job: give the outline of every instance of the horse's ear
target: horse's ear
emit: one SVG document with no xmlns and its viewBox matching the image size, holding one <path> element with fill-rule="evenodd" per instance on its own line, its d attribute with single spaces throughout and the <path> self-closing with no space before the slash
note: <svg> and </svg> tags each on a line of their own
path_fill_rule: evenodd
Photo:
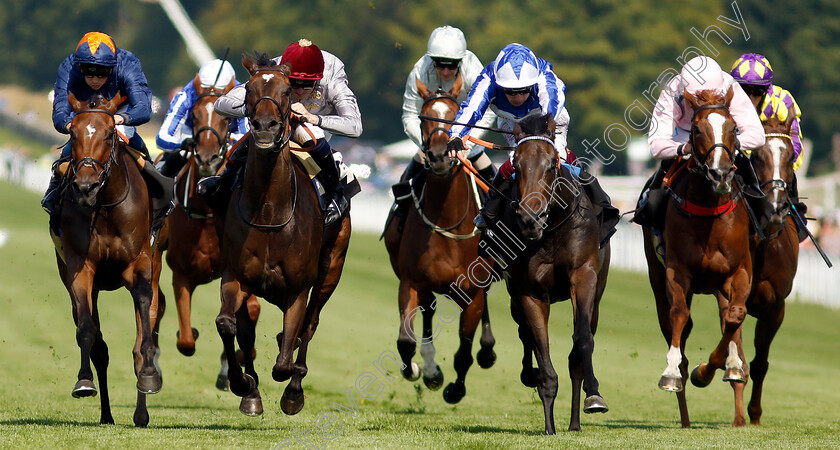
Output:
<svg viewBox="0 0 840 450">
<path fill-rule="evenodd" d="M 546 125 L 549 135 L 548 137 L 554 140 L 556 133 L 556 124 L 552 115 L 546 113 L 545 118 Z"/>
<path fill-rule="evenodd" d="M 72 92 L 68 92 L 68 102 L 73 110 L 73 111 L 77 111 L 82 109 L 83 107 L 82 102 L 78 100 Z"/>
<path fill-rule="evenodd" d="M 696 110 L 697 108 L 697 98 L 687 90 L 684 89 L 683 95 L 685 99 L 692 108 Z"/>
<path fill-rule="evenodd" d="M 223 90 L 222 93 L 226 94 L 227 93 L 235 87 L 235 82 L 236 82 L 235 78 L 232 78 L 228 84 Z"/>
<path fill-rule="evenodd" d="M 198 74 L 197 73 L 193 80 L 193 87 L 196 93 L 200 93 L 202 88 L 201 87 L 200 78 Z"/>
<path fill-rule="evenodd" d="M 242 58 L 242 63 L 243 67 L 247 70 L 250 75 L 253 75 L 256 71 L 257 66 L 255 62 L 251 59 L 247 53 L 243 53 Z"/>
<path fill-rule="evenodd" d="M 521 140 L 524 136 L 524 132 L 523 134 L 522 128 L 519 123 L 514 124 L 513 133 L 516 141 L 517 141 Z"/>
<path fill-rule="evenodd" d="M 460 93 L 463 86 L 463 79 L 461 75 L 460 70 L 455 81 L 452 88 L 450 89 L 449 94 L 456 98 L 457 98 Z"/>
<path fill-rule="evenodd" d="M 280 65 L 278 70 L 282 73 L 288 78 L 291 72 L 291 65 L 288 61 Z"/>
<path fill-rule="evenodd" d="M 417 77 L 416 80 L 416 85 L 420 98 L 423 99 L 430 97 L 431 93 L 426 85 L 421 81 L 419 77 Z"/>
<path fill-rule="evenodd" d="M 789 109 L 787 118 L 784 123 L 784 125 L 785 129 L 788 134 L 791 134 L 793 121 L 796 119 L 796 113 L 795 109 Z"/>
<path fill-rule="evenodd" d="M 730 106 L 732 98 L 733 98 L 734 94 L 734 86 L 730 86 L 725 96 L 725 101 L 724 103 L 726 106 Z"/>
</svg>

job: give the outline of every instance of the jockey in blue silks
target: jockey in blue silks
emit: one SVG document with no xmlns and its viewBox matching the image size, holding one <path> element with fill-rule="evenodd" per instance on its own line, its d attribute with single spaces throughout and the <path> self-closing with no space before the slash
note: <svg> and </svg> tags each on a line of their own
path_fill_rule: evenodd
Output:
<svg viewBox="0 0 840 450">
<path fill-rule="evenodd" d="M 165 152 L 160 164 L 160 170 L 165 176 L 174 177 L 186 162 L 187 152 L 191 151 L 195 144 L 193 133 L 192 110 L 198 98 L 195 85 L 195 79 L 191 79 L 173 98 L 161 127 L 156 137 L 156 146 Z M 225 94 L 232 88 L 241 84 L 235 78 L 235 71 L 229 62 L 215 59 L 203 64 L 195 77 L 202 88 L 211 88 L 220 94 Z M 246 117 L 231 119 L 229 137 L 231 142 L 237 142 L 249 129 L 249 123 Z"/>
<path fill-rule="evenodd" d="M 470 131 L 470 126 L 476 124 L 483 116 L 488 107 L 498 116 L 497 124 L 503 131 L 512 131 L 516 123 L 523 118 L 532 114 L 550 115 L 554 117 L 556 128 L 554 145 L 562 162 L 567 158 L 566 142 L 570 118 L 565 106 L 565 85 L 555 74 L 551 63 L 538 57 L 524 45 L 513 43 L 504 47 L 493 62 L 486 66 L 473 85 L 468 98 L 461 106 L 455 121 L 465 125 L 453 125 L 450 130 L 450 140 L 447 147 L 453 152 L 464 149 L 463 139 Z M 502 201 L 489 200 L 486 206 L 476 218 L 476 226 L 483 229 L 488 221 L 497 218 Z M 512 166 L 507 161 L 493 180 L 494 187 L 501 187 L 513 174 Z M 516 145 L 513 134 L 504 134 L 510 146 Z M 574 173 L 580 169 L 570 167 Z"/>
<path fill-rule="evenodd" d="M 69 134 L 70 125 L 75 115 L 68 101 L 69 92 L 79 100 L 86 101 L 98 93 L 107 99 L 113 99 L 117 93 L 127 97 L 127 101 L 119 107 L 114 117 L 118 130 L 129 139 L 128 146 L 143 153 L 148 162 L 143 169 L 153 178 L 161 177 L 150 160 L 148 150 L 141 137 L 136 132 L 135 127 L 148 122 L 152 114 L 151 104 L 152 96 L 139 60 L 132 52 L 116 47 L 113 40 L 109 35 L 99 32 L 89 32 L 84 35 L 77 45 L 75 52 L 69 55 L 60 65 L 54 88 L 53 112 L 52 116 L 55 129 L 63 134 Z M 48 188 L 42 201 L 42 207 L 51 215 L 55 212 L 57 192 L 60 179 L 54 171 Z M 59 162 L 71 159 L 71 146 L 69 142 L 63 149 Z M 160 225 L 169 209 L 161 208 L 156 214 L 158 224 L 153 224 L 153 234 L 156 225 Z M 164 192 L 163 196 L 171 196 L 171 192 Z"/>
</svg>

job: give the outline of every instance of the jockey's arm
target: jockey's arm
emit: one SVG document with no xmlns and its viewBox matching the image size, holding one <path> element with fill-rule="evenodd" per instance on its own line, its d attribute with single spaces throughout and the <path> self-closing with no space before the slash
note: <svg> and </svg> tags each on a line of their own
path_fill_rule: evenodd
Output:
<svg viewBox="0 0 840 450">
<path fill-rule="evenodd" d="M 120 70 L 119 74 L 121 87 L 127 95 L 130 108 L 126 111 L 119 113 L 125 120 L 124 124 L 130 126 L 137 126 L 147 123 L 151 118 L 152 113 L 151 106 L 152 93 L 148 86 L 147 80 L 142 70 L 139 59 L 134 57 L 127 59 L 123 65 L 117 66 Z"/>
<path fill-rule="evenodd" d="M 407 78 L 404 94 L 402 109 L 402 121 L 404 132 L 409 139 L 420 149 L 422 146 L 421 121 L 418 117 L 421 111 L 423 101 L 420 97 L 416 84 L 417 75 L 414 69 Z"/>
<path fill-rule="evenodd" d="M 652 156 L 657 159 L 666 159 L 678 157 L 678 148 L 682 143 L 674 140 L 675 131 L 678 123 L 682 116 L 682 109 L 674 98 L 672 93 L 666 88 L 661 92 L 654 110 L 648 135 L 648 144 Z"/>
<path fill-rule="evenodd" d="M 241 118 L 246 116 L 245 103 L 245 98 L 246 94 L 245 83 L 244 83 L 237 86 L 227 93 L 217 99 L 214 105 L 215 111 L 223 116 L 230 118 Z"/>
</svg>

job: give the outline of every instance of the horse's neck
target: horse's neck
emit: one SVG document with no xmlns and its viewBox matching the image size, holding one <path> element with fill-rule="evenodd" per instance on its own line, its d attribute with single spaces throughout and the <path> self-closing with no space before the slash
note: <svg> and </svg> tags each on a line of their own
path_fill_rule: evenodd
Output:
<svg viewBox="0 0 840 450">
<path fill-rule="evenodd" d="M 687 186 L 685 193 L 685 199 L 697 205 L 710 207 L 723 205 L 732 200 L 734 191 L 734 186 L 730 193 L 722 195 L 715 194 L 709 182 L 702 174 L 697 174 L 689 171 L 688 175 Z"/>
<path fill-rule="evenodd" d="M 99 202 L 104 205 L 112 205 L 121 201 L 126 195 L 129 188 L 127 183 L 131 183 L 132 170 L 131 165 L 137 164 L 127 150 L 121 147 L 116 150 L 115 160 L 111 164 L 111 169 L 108 178 L 105 182 L 101 192 Z M 136 171 L 139 176 L 139 168 Z"/>
<path fill-rule="evenodd" d="M 270 215 L 286 210 L 287 205 L 291 204 L 293 193 L 293 176 L 294 167 L 292 167 L 291 154 L 287 148 L 280 152 L 258 152 L 252 144 L 245 169 L 245 175 L 242 185 L 242 198 L 249 210 L 255 212 L 261 210 Z"/>
<path fill-rule="evenodd" d="M 473 199 L 470 184 L 463 168 L 459 166 L 453 169 L 453 173 L 444 177 L 436 177 L 428 171 L 424 196 L 423 211 L 428 217 L 439 219 L 450 219 L 454 222 L 463 217 L 465 208 L 470 208 Z"/>
</svg>

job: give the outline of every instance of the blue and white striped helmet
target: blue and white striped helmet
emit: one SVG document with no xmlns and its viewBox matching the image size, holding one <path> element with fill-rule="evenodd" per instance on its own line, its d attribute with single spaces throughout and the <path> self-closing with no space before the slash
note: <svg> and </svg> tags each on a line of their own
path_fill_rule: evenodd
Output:
<svg viewBox="0 0 840 450">
<path fill-rule="evenodd" d="M 517 43 L 513 43 L 504 47 L 495 60 L 494 65 L 494 71 L 496 83 L 503 88 L 514 89 L 528 87 L 537 83 L 540 73 L 537 58 L 533 52 L 523 45 Z"/>
</svg>

